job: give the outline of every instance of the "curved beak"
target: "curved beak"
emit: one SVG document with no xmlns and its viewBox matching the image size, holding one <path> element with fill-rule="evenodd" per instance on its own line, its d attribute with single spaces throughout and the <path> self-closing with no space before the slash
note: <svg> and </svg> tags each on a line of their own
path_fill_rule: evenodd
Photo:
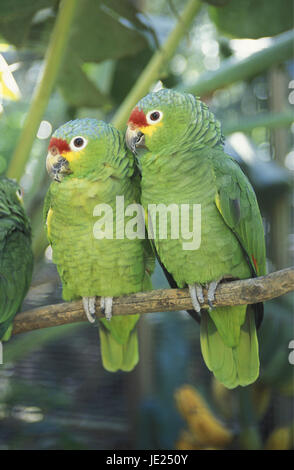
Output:
<svg viewBox="0 0 294 470">
<path fill-rule="evenodd" d="M 63 176 L 70 173 L 71 172 L 69 168 L 69 162 L 61 155 L 56 147 L 52 147 L 49 151 L 46 158 L 46 168 L 48 173 L 51 178 L 58 182 L 61 182 L 62 176 Z"/>
<path fill-rule="evenodd" d="M 126 143 L 129 149 L 135 154 L 137 153 L 137 148 L 146 148 L 145 143 L 145 136 L 141 131 L 140 129 L 129 126 L 128 127 L 126 133 Z"/>
</svg>

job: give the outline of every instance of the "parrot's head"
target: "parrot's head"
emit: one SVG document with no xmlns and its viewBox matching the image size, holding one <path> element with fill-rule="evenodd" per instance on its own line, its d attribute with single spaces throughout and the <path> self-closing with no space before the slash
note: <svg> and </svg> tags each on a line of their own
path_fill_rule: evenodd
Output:
<svg viewBox="0 0 294 470">
<path fill-rule="evenodd" d="M 0 219 L 3 217 L 13 217 L 18 220 L 23 222 L 29 231 L 29 222 L 24 210 L 23 203 L 23 193 L 22 189 L 16 181 L 9 179 L 5 177 L 0 177 Z"/>
<path fill-rule="evenodd" d="M 46 162 L 46 167 L 49 174 L 55 181 L 61 182 L 63 178 L 69 175 L 76 177 L 81 177 L 95 175 L 99 174 L 99 170 L 105 167 L 110 161 L 113 155 L 117 155 L 122 144 L 123 138 L 121 134 L 111 125 L 99 120 L 86 118 L 70 121 L 60 127 L 55 131 L 50 140 Z"/>
<path fill-rule="evenodd" d="M 16 206 L 23 205 L 23 192 L 20 186 L 15 180 L 9 179 L 5 177 L 1 177 L 0 180 L 0 216 L 5 207 L 10 206 Z"/>
<path fill-rule="evenodd" d="M 205 119 L 208 118 L 208 123 L 213 128 L 218 128 L 216 140 L 220 142 L 221 138 L 220 125 L 214 118 L 213 114 L 209 111 L 207 106 L 194 96 L 190 94 L 163 88 L 158 91 L 149 93 L 137 103 L 130 116 L 128 122 L 128 126 L 126 134 L 126 143 L 132 152 L 141 154 L 140 149 L 146 149 L 151 152 L 158 154 L 162 151 L 174 151 L 191 143 L 197 143 L 197 138 L 199 135 L 199 145 L 204 142 L 205 132 L 196 132 L 201 130 L 205 124 Z M 142 154 L 146 153 L 142 150 Z"/>
</svg>

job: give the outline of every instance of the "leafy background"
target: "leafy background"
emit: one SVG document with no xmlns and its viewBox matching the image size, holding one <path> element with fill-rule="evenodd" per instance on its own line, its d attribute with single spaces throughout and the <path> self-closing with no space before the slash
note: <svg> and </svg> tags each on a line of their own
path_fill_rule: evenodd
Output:
<svg viewBox="0 0 294 470">
<path fill-rule="evenodd" d="M 280 0 L 212 0 L 202 1 L 132 0 L 64 0 L 62 4 L 57 0 L 2 0 L 0 4 L 0 134 L 0 171 L 19 179 L 25 191 L 25 204 L 32 221 L 35 268 L 33 283 L 22 309 L 59 302 L 61 298 L 61 286 L 48 249 L 41 219 L 43 199 L 49 183 L 44 163 L 51 130 L 71 118 L 90 116 L 114 122 L 123 129 L 125 121 L 121 118 L 135 89 L 147 91 L 160 78 L 166 85 L 195 93 L 206 101 L 222 122 L 227 141 L 227 149 L 240 163 L 255 187 L 264 219 L 269 272 L 293 264 L 293 193 L 291 185 L 294 168 L 293 132 L 294 74 L 292 51 L 293 6 L 291 0 L 284 0 L 282 9 Z M 293 447 L 293 367 L 288 362 L 289 342 L 293 337 L 293 297 L 285 296 L 266 304 L 265 320 L 259 333 L 262 365 L 260 379 L 251 387 L 229 391 L 212 379 L 202 361 L 199 345 L 199 328 L 183 313 L 146 315 L 140 322 L 140 363 L 132 373 L 107 373 L 101 366 L 97 331 L 85 323 L 32 332 L 13 338 L 4 349 L 4 364 L 0 369 L 0 449 L 156 449 L 251 448 L 284 449 Z M 169 52 L 167 61 L 160 60 L 153 70 L 149 65 L 181 22 L 179 17 L 187 3 L 195 6 L 193 14 Z M 154 288 L 167 286 L 158 266 L 153 279 Z M 73 16 L 68 22 L 65 13 L 56 27 L 62 11 Z M 57 47 L 62 40 L 64 49 L 59 53 Z"/>
</svg>

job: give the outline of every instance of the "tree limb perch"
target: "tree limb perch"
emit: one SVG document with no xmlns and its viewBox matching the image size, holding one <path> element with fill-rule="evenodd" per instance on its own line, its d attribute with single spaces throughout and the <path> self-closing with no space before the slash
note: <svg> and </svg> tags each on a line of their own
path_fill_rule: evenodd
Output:
<svg viewBox="0 0 294 470">
<path fill-rule="evenodd" d="M 294 267 L 290 267 L 270 274 L 266 276 L 238 281 L 227 282 L 219 285 L 216 291 L 215 300 L 215 306 L 224 306 L 250 304 L 266 301 L 290 292 L 294 290 Z M 188 289 L 162 289 L 143 292 L 117 298 L 113 300 L 113 315 L 141 314 L 155 312 L 160 312 L 193 309 Z M 62 325 L 71 323 L 87 321 L 82 305 L 82 301 L 73 301 L 75 302 L 61 303 L 37 308 L 23 312 L 17 315 L 14 322 L 13 334 L 18 334 L 38 329 Z M 102 317 L 99 300 L 97 302 L 97 317 Z M 204 290 L 205 299 L 207 300 L 207 291 Z M 203 307 L 208 307 L 207 301 Z"/>
</svg>

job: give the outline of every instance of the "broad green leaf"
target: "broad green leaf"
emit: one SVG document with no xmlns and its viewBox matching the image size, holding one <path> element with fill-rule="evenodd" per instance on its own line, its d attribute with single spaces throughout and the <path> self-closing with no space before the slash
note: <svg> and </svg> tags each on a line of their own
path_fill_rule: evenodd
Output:
<svg viewBox="0 0 294 470">
<path fill-rule="evenodd" d="M 148 43 L 143 33 L 138 31 L 139 27 L 146 29 L 137 18 L 137 11 L 128 0 L 124 0 L 120 2 L 96 0 L 84 0 L 78 11 L 73 25 L 70 43 L 66 56 L 66 60 L 62 67 L 59 78 L 59 83 L 62 92 L 68 102 L 75 106 L 98 107 L 109 105 L 111 101 L 93 83 L 82 68 L 83 63 L 99 63 L 110 59 L 114 60 L 137 55 L 141 51 L 149 48 Z"/>
<path fill-rule="evenodd" d="M 257 38 L 276 35 L 293 27 L 293 0 L 231 0 L 228 4 L 222 7 L 209 7 L 210 16 L 220 31 L 232 37 L 241 38 Z"/>
<path fill-rule="evenodd" d="M 1 0 L 0 5 L 0 34 L 10 43 L 17 47 L 21 47 L 24 45 L 30 30 L 32 20 L 37 12 L 42 9 L 56 5 L 56 0 Z"/>
<path fill-rule="evenodd" d="M 103 94 L 87 76 L 85 72 L 81 69 L 82 63 L 72 51 L 67 56 L 67 60 L 63 67 L 61 72 L 59 75 L 59 86 L 66 101 L 71 105 L 77 107 L 83 106 L 84 107 L 102 107 L 110 108 L 110 99 L 107 95 Z"/>
<path fill-rule="evenodd" d="M 139 33 L 132 24 L 126 21 L 126 18 L 122 17 L 111 9 L 107 7 L 105 3 L 100 0 L 83 0 L 77 13 L 76 20 L 73 24 L 70 48 L 76 52 L 83 61 L 88 62 L 100 62 L 109 59 L 116 59 L 121 57 L 135 54 L 146 46 L 146 40 L 143 35 Z M 133 8 L 129 2 L 130 11 Z"/>
<path fill-rule="evenodd" d="M 71 32 L 70 42 L 65 59 L 60 71 L 58 83 L 65 98 L 71 106 L 100 107 L 110 106 L 109 97 L 102 92 L 102 88 L 96 86 L 87 74 L 83 67 L 83 63 L 99 63 L 109 59 L 114 60 L 137 55 L 143 50 L 150 49 L 146 36 L 151 34 L 154 40 L 154 34 L 150 28 L 145 25 L 137 15 L 138 11 L 131 0 L 81 0 L 79 7 Z M 59 0 L 0 0 L 0 34 L 9 42 L 17 47 L 28 47 L 39 54 L 43 54 L 46 49 L 56 14 L 58 10 Z"/>
</svg>

